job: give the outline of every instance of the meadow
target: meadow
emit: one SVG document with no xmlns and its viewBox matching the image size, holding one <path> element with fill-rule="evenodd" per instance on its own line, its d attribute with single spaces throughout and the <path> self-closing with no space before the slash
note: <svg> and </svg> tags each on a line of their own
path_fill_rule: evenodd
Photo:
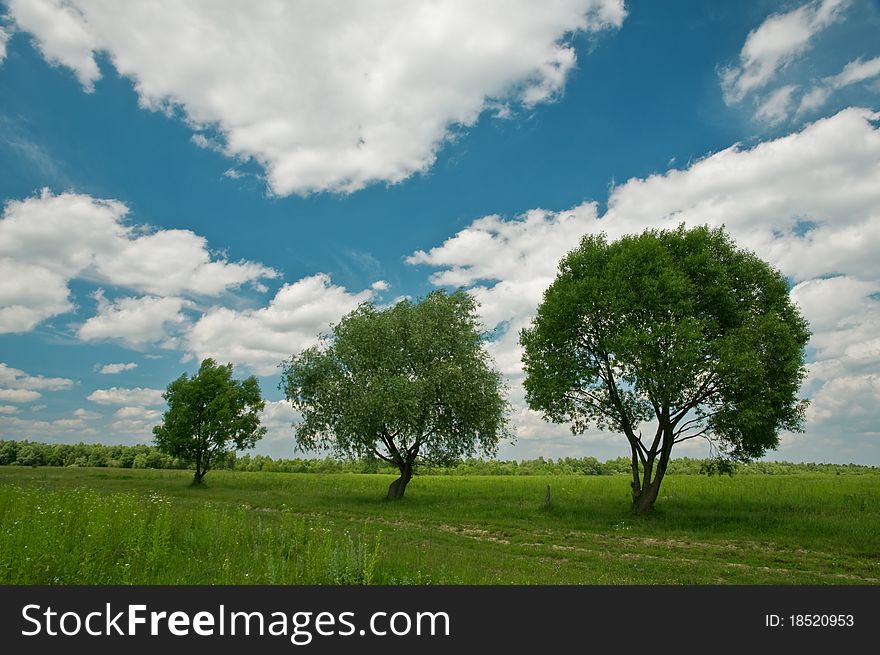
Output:
<svg viewBox="0 0 880 655">
<path fill-rule="evenodd" d="M 191 472 L 174 470 L 0 466 L 0 584 L 637 584 L 880 584 L 880 475 L 805 474 L 729 476 L 671 475 L 665 481 L 655 510 L 644 517 L 629 514 L 628 476 L 476 476 L 416 476 L 401 501 L 383 500 L 391 475 L 211 471 L 202 488 L 190 486 Z M 543 503 L 548 483 L 553 494 L 550 507 Z"/>
</svg>

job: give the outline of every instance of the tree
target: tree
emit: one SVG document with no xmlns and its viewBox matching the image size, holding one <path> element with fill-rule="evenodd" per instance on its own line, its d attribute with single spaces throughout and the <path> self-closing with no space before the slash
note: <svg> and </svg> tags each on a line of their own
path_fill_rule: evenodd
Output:
<svg viewBox="0 0 880 655">
<path fill-rule="evenodd" d="M 493 455 L 500 438 L 506 436 L 506 403 L 500 374 L 491 367 L 478 326 L 474 299 L 462 290 L 449 294 L 438 290 L 416 303 L 404 300 L 385 310 L 366 302 L 344 317 L 320 343 L 283 363 L 281 388 L 294 407 L 302 413 L 302 422 L 295 426 L 297 445 L 303 449 L 329 448 L 339 456 L 378 458 L 397 467 L 401 475 L 389 486 L 388 499 L 402 498 L 418 458 L 443 466 L 480 451 Z"/>
<path fill-rule="evenodd" d="M 754 254 L 738 249 L 722 228 L 698 227 L 688 230 L 682 226 L 672 231 L 651 230 L 608 244 L 604 235 L 587 237 L 561 261 L 557 278 L 547 290 L 532 325 L 521 332 L 527 403 L 553 422 L 570 422 L 573 434 L 595 426 L 623 432 L 631 448 L 632 510 L 638 513 L 654 505 L 674 444 L 699 437 L 707 439 L 718 456 L 744 462 L 778 446 L 780 430 L 800 431 L 807 402 L 796 397 L 805 373 L 804 348 L 810 336 L 807 324 L 789 298 L 787 279 Z M 648 438 L 643 440 L 640 424 L 651 420 Z"/>
<path fill-rule="evenodd" d="M 193 484 L 201 484 L 205 475 L 216 461 L 227 454 L 232 445 L 239 450 L 252 447 L 267 431 L 260 424 L 259 412 L 265 407 L 257 380 L 254 375 L 242 381 L 232 379 L 233 364 L 219 365 L 211 358 L 203 360 L 197 373 L 191 377 L 184 374 L 169 384 L 163 396 L 170 407 L 163 415 L 163 423 L 153 429 L 158 450 L 170 456 L 181 459 L 195 467 Z"/>
</svg>

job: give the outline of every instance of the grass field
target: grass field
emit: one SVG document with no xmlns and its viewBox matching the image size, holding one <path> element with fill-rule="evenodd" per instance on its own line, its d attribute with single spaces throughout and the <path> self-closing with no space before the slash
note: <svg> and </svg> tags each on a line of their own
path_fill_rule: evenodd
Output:
<svg viewBox="0 0 880 655">
<path fill-rule="evenodd" d="M 880 584 L 880 475 L 668 476 L 654 512 L 637 518 L 629 514 L 627 476 L 416 476 L 402 501 L 388 502 L 382 498 L 392 477 L 383 475 L 210 472 L 203 488 L 192 488 L 188 471 L 112 469 L 0 467 L 0 583 L 242 584 L 253 583 L 496 584 Z M 551 484 L 553 502 L 548 509 L 543 504 L 546 485 Z"/>
</svg>

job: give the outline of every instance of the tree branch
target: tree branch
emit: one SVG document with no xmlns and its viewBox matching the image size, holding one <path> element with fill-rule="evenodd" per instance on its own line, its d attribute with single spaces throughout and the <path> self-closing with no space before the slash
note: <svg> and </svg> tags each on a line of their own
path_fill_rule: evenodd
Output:
<svg viewBox="0 0 880 655">
<path fill-rule="evenodd" d="M 708 427 L 696 433 L 682 437 L 677 437 L 673 439 L 673 444 L 678 443 L 699 437 L 704 436 L 711 430 Z"/>
<path fill-rule="evenodd" d="M 379 450 L 372 446 L 371 450 L 377 457 L 390 464 L 395 464 L 394 460 L 382 454 Z"/>
<path fill-rule="evenodd" d="M 713 375 L 710 374 L 697 390 L 692 399 L 685 403 L 684 407 L 675 414 L 670 420 L 670 424 L 674 426 L 689 412 L 703 402 L 719 389 L 713 385 L 716 381 Z"/>
</svg>

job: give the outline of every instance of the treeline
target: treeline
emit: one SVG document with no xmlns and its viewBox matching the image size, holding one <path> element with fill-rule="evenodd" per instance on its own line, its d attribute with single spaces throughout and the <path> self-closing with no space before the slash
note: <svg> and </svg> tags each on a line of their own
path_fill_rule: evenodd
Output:
<svg viewBox="0 0 880 655">
<path fill-rule="evenodd" d="M 50 444 L 28 441 L 0 440 L 0 465 L 41 466 L 52 466 L 67 467 L 72 466 L 91 467 L 175 469 L 187 468 L 185 463 L 161 453 L 155 447 L 148 445 L 137 445 L 133 446 L 117 445 L 111 446 L 100 444 Z"/>
<path fill-rule="evenodd" d="M 0 465 L 35 466 L 186 469 L 186 463 L 162 453 L 150 445 L 55 444 L 26 441 L 0 440 Z M 568 457 L 555 459 L 539 457 L 528 461 L 468 459 L 454 465 L 441 467 L 424 464 L 419 468 L 419 474 L 440 475 L 613 475 L 630 473 L 630 459 L 624 456 L 602 462 L 590 456 L 579 458 Z M 277 459 L 262 455 L 237 456 L 233 453 L 217 464 L 216 468 L 225 470 L 306 473 L 398 473 L 397 469 L 379 460 L 341 460 L 329 457 Z M 671 459 L 668 469 L 669 474 L 721 474 L 725 473 L 782 475 L 813 472 L 820 473 L 849 474 L 880 473 L 880 468 L 854 464 L 799 463 L 758 461 L 745 464 L 733 464 L 729 471 L 716 460 L 686 458 Z"/>
</svg>

